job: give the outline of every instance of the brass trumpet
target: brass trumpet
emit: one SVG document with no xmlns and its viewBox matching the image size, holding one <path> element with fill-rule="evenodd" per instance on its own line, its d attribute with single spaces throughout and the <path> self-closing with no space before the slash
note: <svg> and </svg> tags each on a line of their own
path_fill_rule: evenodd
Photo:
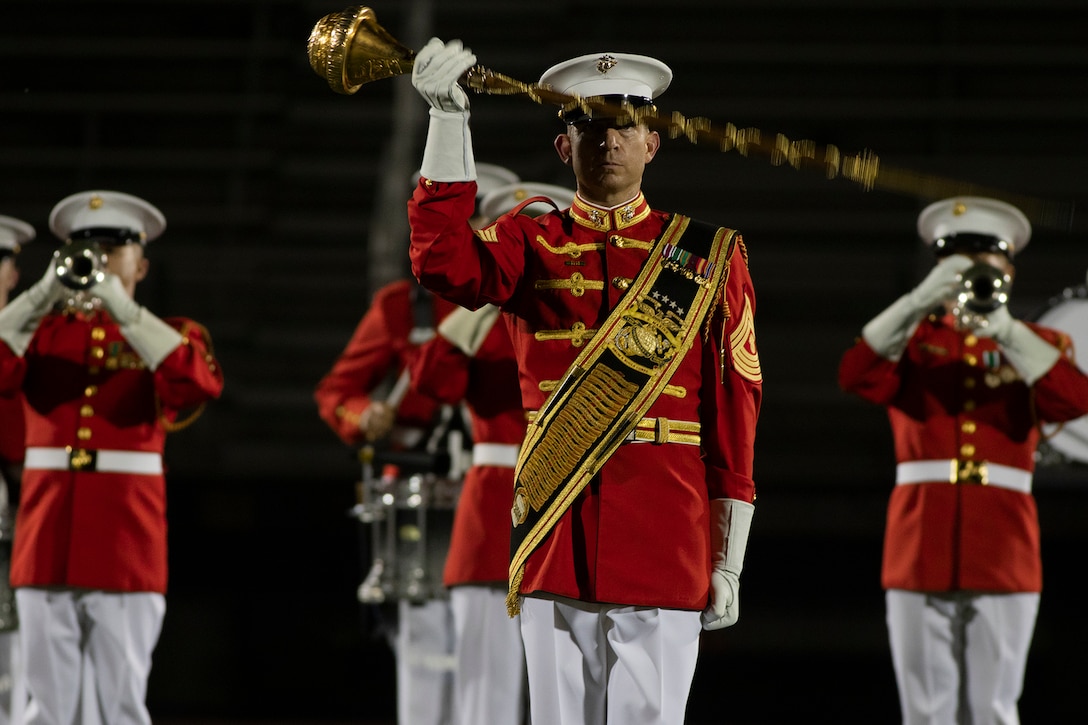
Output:
<svg viewBox="0 0 1088 725">
<path fill-rule="evenodd" d="M 524 83 L 481 66 L 472 66 L 460 80 L 469 91 L 502 95 L 522 95 L 539 104 L 554 104 L 569 110 L 576 108 L 599 115 L 643 124 L 672 138 L 685 137 L 692 143 L 716 146 L 722 152 L 736 151 L 744 156 L 763 155 L 774 165 L 819 171 L 829 180 L 841 176 L 867 191 L 876 188 L 929 200 L 965 195 L 986 196 L 1012 202 L 1037 224 L 1070 230 L 1074 204 L 1034 198 L 933 175 L 886 167 L 870 149 L 847 156 L 831 143 L 822 147 L 810 140 L 792 140 L 780 133 L 765 133 L 757 128 L 738 128 L 732 123 L 716 126 L 707 118 L 687 118 L 678 112 L 660 116 L 654 105 L 635 108 L 626 103 L 618 104 L 560 93 L 545 85 Z M 323 16 L 312 29 L 307 47 L 310 66 L 339 94 L 352 95 L 365 83 L 411 73 L 416 52 L 402 45 L 378 23 L 373 9 L 365 6 L 351 6 L 343 11 Z"/>
<path fill-rule="evenodd" d="M 952 312 L 963 325 L 970 327 L 986 326 L 986 315 L 1007 304 L 1012 285 L 1011 275 L 987 263 L 979 262 L 970 267 L 959 276 L 960 286 L 953 305 Z"/>
<path fill-rule="evenodd" d="M 55 264 L 54 269 L 57 276 L 64 286 L 76 291 L 86 290 L 104 279 L 107 262 L 106 254 L 98 243 L 92 239 L 69 241 L 54 253 Z"/>
</svg>

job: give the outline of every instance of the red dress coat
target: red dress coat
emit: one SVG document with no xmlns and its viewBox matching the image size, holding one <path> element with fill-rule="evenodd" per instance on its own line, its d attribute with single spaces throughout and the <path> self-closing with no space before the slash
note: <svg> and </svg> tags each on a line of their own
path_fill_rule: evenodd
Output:
<svg viewBox="0 0 1088 725">
<path fill-rule="evenodd" d="M 10 396 L 0 396 L 0 469 L 7 465 L 19 464 L 23 461 L 25 448 L 25 429 L 22 396 L 20 391 Z"/>
<path fill-rule="evenodd" d="M 506 326 L 499 320 L 492 327 L 476 354 L 471 358 L 439 334 L 424 346 L 412 370 L 413 385 L 422 393 L 452 406 L 464 400 L 471 414 L 473 442 L 477 444 L 486 443 L 518 446 L 524 438 L 526 423 L 518 385 L 517 365 Z M 444 585 L 505 583 L 508 573 L 514 468 L 494 465 L 474 465 L 466 472 L 454 515 L 452 534 L 444 571 Z"/>
<path fill-rule="evenodd" d="M 314 395 L 320 416 L 342 441 L 350 445 L 365 443 L 365 437 L 359 426 L 359 418 L 372 401 L 372 396 L 379 387 L 392 382 L 389 378 L 397 376 L 415 360 L 422 340 L 413 339 L 412 332 L 417 323 L 414 312 L 415 296 L 421 292 L 411 280 L 397 280 L 383 287 L 375 294 L 372 305 L 360 321 L 349 342 L 330 370 L 317 385 Z M 437 402 L 419 394 L 409 388 L 397 410 L 396 425 L 424 429 L 430 426 L 440 406 Z M 455 306 L 432 295 L 433 326 L 437 325 Z"/>
<path fill-rule="evenodd" d="M 968 459 L 1033 471 L 1040 423 L 1066 421 L 1088 413 L 1088 376 L 1078 370 L 1070 355 L 1064 356 L 1030 389 L 1002 356 L 995 341 L 955 329 L 952 317 L 931 317 L 921 322 L 898 363 L 880 357 L 861 339 L 842 356 L 838 381 L 844 390 L 886 407 L 894 438 L 897 462 Z M 1040 592 L 1042 582 L 1038 518 L 1033 495 L 999 486 L 939 481 L 894 486 L 888 506 L 882 569 L 883 587 L 916 591 Z M 1070 353 L 1070 341 L 1064 334 L 1028 323 L 1035 332 L 1060 349 Z"/>
<path fill-rule="evenodd" d="M 701 424 L 701 445 L 636 443 L 620 446 L 527 560 L 520 592 L 542 592 L 594 602 L 700 610 L 709 602 L 710 543 L 708 498 L 754 499 L 753 447 L 762 387 L 751 324 L 756 298 L 742 244 L 731 263 L 725 294 L 670 381 L 670 386 L 645 415 Z M 518 367 L 523 406 L 537 411 L 587 340 L 619 302 L 627 285 L 648 259 L 650 245 L 666 227 L 671 215 L 651 209 L 642 196 L 613 210 L 595 208 L 577 199 L 570 210 L 537 217 L 507 214 L 476 234 L 469 225 L 476 187 L 475 182 L 443 183 L 421 179 L 409 206 L 412 270 L 423 285 L 471 310 L 492 302 L 507 312 Z"/>
<path fill-rule="evenodd" d="M 222 392 L 223 378 L 206 331 L 196 323 L 180 318 L 165 320 L 181 333 L 184 342 L 168 355 L 153 373 L 147 368 L 106 312 L 51 314 L 44 317 L 24 356 L 16 356 L 6 344 L 0 344 L 0 396 L 23 392 L 27 447 L 64 448 L 152 453 L 162 455 L 168 427 Z M 163 474 L 114 473 L 91 470 L 45 470 L 28 467 L 24 470 L 18 511 L 11 572 L 12 586 L 56 586 L 130 592 L 165 592 L 167 583 L 167 531 L 165 481 Z"/>
</svg>

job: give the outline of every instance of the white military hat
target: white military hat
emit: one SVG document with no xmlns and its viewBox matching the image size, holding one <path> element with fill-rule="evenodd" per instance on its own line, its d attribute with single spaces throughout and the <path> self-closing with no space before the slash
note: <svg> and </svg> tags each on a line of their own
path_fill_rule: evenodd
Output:
<svg viewBox="0 0 1088 725">
<path fill-rule="evenodd" d="M 924 243 L 932 247 L 939 256 L 959 252 L 991 252 L 1004 253 L 1010 258 L 1022 251 L 1030 241 L 1032 229 L 1029 220 L 1017 207 L 1003 201 L 984 197 L 964 196 L 945 199 L 929 205 L 920 214 L 917 221 L 918 234 Z"/>
<path fill-rule="evenodd" d="M 576 191 L 560 186 L 535 182 L 518 182 L 496 188 L 484 196 L 480 204 L 480 214 L 490 219 L 494 219 L 509 211 L 526 199 L 537 196 L 543 196 L 552 200 L 560 210 L 567 208 L 573 203 Z M 538 216 L 552 210 L 552 206 L 544 202 L 534 202 L 523 209 L 522 213 L 532 216 Z"/>
<path fill-rule="evenodd" d="M 605 52 L 584 55 L 556 64 L 544 72 L 539 80 L 539 84 L 547 86 L 556 92 L 586 99 L 601 98 L 607 100 L 626 101 L 637 107 L 650 104 L 667 89 L 672 79 L 672 71 L 665 63 L 648 56 L 614 52 Z M 569 122 L 585 114 L 579 111 L 576 115 L 566 114 L 565 119 Z"/>
<path fill-rule="evenodd" d="M 18 253 L 22 245 L 33 239 L 36 235 L 34 228 L 29 224 L 13 217 L 0 215 L 0 254 L 12 252 Z"/>
<path fill-rule="evenodd" d="M 517 182 L 521 179 L 516 173 L 504 167 L 487 163 L 476 163 L 477 181 L 477 197 L 481 199 L 495 189 L 508 184 Z"/>
<path fill-rule="evenodd" d="M 64 199 L 54 206 L 49 218 L 50 229 L 61 240 L 99 236 L 115 238 L 119 243 L 135 242 L 146 243 L 161 235 L 166 225 L 165 217 L 155 206 L 140 198 L 122 192 L 97 190 L 76 193 Z"/>
</svg>

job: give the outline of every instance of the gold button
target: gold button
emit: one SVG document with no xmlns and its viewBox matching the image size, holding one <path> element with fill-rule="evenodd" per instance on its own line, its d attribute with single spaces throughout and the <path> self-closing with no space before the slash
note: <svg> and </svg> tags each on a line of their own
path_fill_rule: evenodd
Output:
<svg viewBox="0 0 1088 725">
<path fill-rule="evenodd" d="M 612 278 L 611 282 L 614 287 L 620 290 L 627 290 L 630 285 L 632 280 L 629 278 L 621 277 L 617 276 L 617 277 Z"/>
<path fill-rule="evenodd" d="M 98 392 L 98 387 L 95 385 L 89 385 L 85 387 L 84 396 L 87 397 L 91 397 L 95 396 Z"/>
<path fill-rule="evenodd" d="M 977 344 L 978 340 L 977 336 L 973 334 L 968 334 L 963 341 L 966 346 L 973 346 Z"/>
<path fill-rule="evenodd" d="M 976 356 L 972 354 L 966 353 L 963 358 L 966 363 L 971 366 L 976 366 L 978 361 Z"/>
<path fill-rule="evenodd" d="M 91 336 L 93 340 L 100 341 L 105 339 L 106 334 L 104 328 L 100 327 L 94 327 L 91 332 Z"/>
<path fill-rule="evenodd" d="M 976 405 L 975 401 L 971 400 L 964 401 L 963 409 L 966 411 L 972 411 L 975 409 Z"/>
<path fill-rule="evenodd" d="M 80 417 L 91 417 L 95 414 L 92 406 L 86 404 L 80 407 Z"/>
<path fill-rule="evenodd" d="M 974 456 L 976 448 L 973 444 L 968 443 L 961 446 L 960 451 L 961 456 L 966 458 L 970 458 Z"/>
<path fill-rule="evenodd" d="M 973 421 L 967 420 L 962 423 L 961 428 L 962 432 L 968 434 L 972 434 L 976 432 L 977 428 L 977 424 Z"/>
<path fill-rule="evenodd" d="M 613 235 L 610 237 L 610 241 L 616 248 L 623 248 L 625 245 L 625 241 L 623 237 L 617 235 Z"/>
<path fill-rule="evenodd" d="M 105 355 L 104 349 L 98 346 L 95 346 L 90 349 L 90 353 L 93 358 L 101 360 Z"/>
<path fill-rule="evenodd" d="M 80 427 L 77 431 L 77 438 L 81 440 L 89 440 L 92 436 L 92 432 L 90 428 L 84 427 Z"/>
<path fill-rule="evenodd" d="M 964 386 L 968 389 L 973 389 L 977 384 L 974 378 L 969 377 L 964 379 Z"/>
</svg>

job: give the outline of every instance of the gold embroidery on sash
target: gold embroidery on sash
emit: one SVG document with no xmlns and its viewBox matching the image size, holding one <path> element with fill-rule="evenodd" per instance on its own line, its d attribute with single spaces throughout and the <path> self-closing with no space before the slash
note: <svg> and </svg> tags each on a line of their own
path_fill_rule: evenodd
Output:
<svg viewBox="0 0 1088 725">
<path fill-rule="evenodd" d="M 626 381 L 621 373 L 601 365 L 591 369 L 572 396 L 555 415 L 546 434 L 520 471 L 518 481 L 530 506 L 535 510 L 540 510 L 554 491 L 564 482 L 566 472 L 575 469 L 578 465 L 580 454 L 591 447 L 597 435 L 611 424 L 640 389 L 638 385 Z"/>
<path fill-rule="evenodd" d="M 662 366 L 672 359 L 680 345 L 679 335 L 683 321 L 681 317 L 667 308 L 669 301 L 641 297 L 625 312 L 623 325 L 617 332 L 609 346 L 626 365 L 647 374 L 654 374 L 654 368 Z M 647 367 L 636 362 L 634 358 L 647 359 L 653 367 Z"/>
</svg>

